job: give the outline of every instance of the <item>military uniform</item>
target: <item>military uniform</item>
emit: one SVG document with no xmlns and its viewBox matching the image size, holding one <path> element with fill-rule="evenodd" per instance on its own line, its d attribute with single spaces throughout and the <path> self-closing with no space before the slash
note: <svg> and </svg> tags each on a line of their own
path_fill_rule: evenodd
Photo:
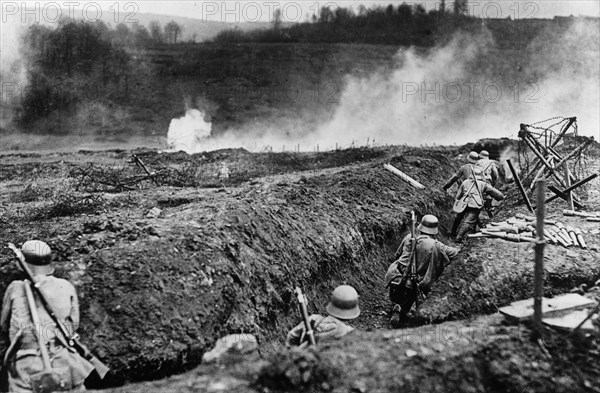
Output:
<svg viewBox="0 0 600 393">
<path fill-rule="evenodd" d="M 360 310 L 358 302 L 358 294 L 354 288 L 348 285 L 340 285 L 332 293 L 331 299 L 326 308 L 327 316 L 314 314 L 309 317 L 309 322 L 312 328 L 316 343 L 326 340 L 338 339 L 353 331 L 355 329 L 344 322 L 357 318 L 360 314 Z M 286 346 L 299 346 L 308 341 L 306 336 L 307 332 L 303 321 L 289 331 L 286 341 Z"/>
<path fill-rule="evenodd" d="M 499 176 L 497 167 L 495 161 L 488 159 L 483 159 L 479 160 L 478 165 L 482 171 L 484 180 L 493 187 L 497 184 Z"/>
<path fill-rule="evenodd" d="M 444 191 L 448 190 L 454 183 L 460 183 L 470 177 L 477 165 L 473 163 L 467 163 L 459 168 L 459 170 L 447 181 L 443 187 Z"/>
<path fill-rule="evenodd" d="M 416 252 L 416 271 L 418 278 L 418 285 L 420 290 L 424 295 L 428 294 L 434 284 L 441 276 L 445 268 L 459 254 L 459 249 L 448 246 L 429 236 L 437 233 L 437 228 L 429 234 L 422 231 L 417 237 Z M 396 254 L 397 258 L 389 267 L 385 277 L 385 286 L 389 288 L 389 294 L 391 302 L 400 307 L 399 313 L 401 318 L 405 318 L 408 313 L 417 299 L 417 294 L 416 290 L 406 291 L 399 285 L 405 270 L 411 261 L 412 251 L 412 237 L 409 233 L 403 240 Z M 421 230 L 426 228 L 420 226 Z"/>
<path fill-rule="evenodd" d="M 457 216 L 457 220 L 460 216 L 460 222 L 456 239 L 460 243 L 466 234 L 471 231 L 478 221 L 480 212 L 484 206 L 484 199 L 486 194 L 499 201 L 504 200 L 504 195 L 498 190 L 487 183 L 479 175 L 475 178 L 478 180 L 470 179 L 463 181 L 456 195 L 457 200 L 464 198 L 467 203 L 465 210 Z"/>
<path fill-rule="evenodd" d="M 12 351 L 7 353 L 8 387 L 10 392 L 32 392 L 30 376 L 43 370 L 43 366 L 38 341 L 34 332 L 34 328 L 39 332 L 48 349 L 51 360 L 52 368 L 65 371 L 67 375 L 61 375 L 62 379 L 70 383 L 72 390 L 80 391 L 85 390 L 83 385 L 84 381 L 94 369 L 93 365 L 69 347 L 67 343 L 38 297 L 35 296 L 36 309 L 39 316 L 41 326 L 33 326 L 31 313 L 25 292 L 26 281 L 13 281 L 7 289 L 4 296 L 0 318 L 0 328 L 2 335 L 10 340 Z M 51 276 L 52 270 L 48 265 L 36 265 L 27 263 L 39 282 L 39 288 L 59 320 L 63 321 L 65 326 L 70 333 L 76 332 L 79 325 L 79 308 L 77 295 L 74 287 L 68 281 Z M 28 255 L 24 246 L 23 253 L 28 261 Z"/>
<path fill-rule="evenodd" d="M 315 339 L 317 343 L 328 340 L 338 339 L 353 331 L 354 328 L 343 322 L 341 320 L 331 316 L 324 316 L 317 314 L 312 314 L 309 318 L 314 333 Z M 304 322 L 302 322 L 289 331 L 286 341 L 286 346 L 298 346 L 306 341 L 306 334 Z"/>
<path fill-rule="evenodd" d="M 446 183 L 443 187 L 444 191 L 448 190 L 456 181 L 459 184 L 466 179 L 471 177 L 476 167 L 480 157 L 478 153 L 471 151 L 467 157 L 468 163 L 462 166 Z"/>
</svg>

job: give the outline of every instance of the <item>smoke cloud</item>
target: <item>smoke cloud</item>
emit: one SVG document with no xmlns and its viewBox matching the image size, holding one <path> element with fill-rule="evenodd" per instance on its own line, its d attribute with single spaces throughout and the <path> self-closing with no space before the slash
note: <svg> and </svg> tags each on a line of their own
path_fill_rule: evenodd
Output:
<svg viewBox="0 0 600 393">
<path fill-rule="evenodd" d="M 485 30 L 480 34 L 458 33 L 445 45 L 425 52 L 414 48 L 402 49 L 396 54 L 394 70 L 365 77 L 347 76 L 339 105 L 329 121 L 311 128 L 303 127 L 301 122 L 271 124 L 231 130 L 218 138 L 220 147 L 241 146 L 248 148 L 270 146 L 277 148 L 300 145 L 302 150 L 312 150 L 318 145 L 322 150 L 353 145 L 380 144 L 462 144 L 483 138 L 516 137 L 520 123 L 531 123 L 556 116 L 578 116 L 579 134 L 598 137 L 599 133 L 600 81 L 599 76 L 600 60 L 598 20 L 577 18 L 567 29 L 542 31 L 526 50 L 510 49 L 498 49 L 490 32 Z"/>
<path fill-rule="evenodd" d="M 202 111 L 195 109 L 188 109 L 183 117 L 173 119 L 170 124 L 167 139 L 167 143 L 168 149 L 176 151 L 184 151 L 191 154 L 206 150 L 211 150 L 209 145 L 213 142 L 209 140 L 212 128 L 212 123 L 205 121 L 205 115 Z"/>
<path fill-rule="evenodd" d="M 12 121 L 14 116 L 14 112 L 13 108 L 19 104 L 22 92 L 25 87 L 27 80 L 27 76 L 26 69 L 19 51 L 19 45 L 14 44 L 19 42 L 26 28 L 24 24 L 13 21 L 9 18 L 8 20 L 2 22 L 2 31 L 0 35 L 0 83 L 1 89 L 0 104 L 0 128 L 6 128 Z"/>
</svg>

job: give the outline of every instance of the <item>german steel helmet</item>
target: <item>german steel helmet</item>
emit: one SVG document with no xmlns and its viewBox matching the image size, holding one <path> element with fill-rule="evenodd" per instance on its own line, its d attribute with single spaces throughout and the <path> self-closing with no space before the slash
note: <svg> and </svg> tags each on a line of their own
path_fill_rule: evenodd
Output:
<svg viewBox="0 0 600 393">
<path fill-rule="evenodd" d="M 438 229 L 439 223 L 438 218 L 432 215 L 425 215 L 422 219 L 417 229 L 422 233 L 428 234 L 431 235 L 437 235 L 438 233 Z"/>
<path fill-rule="evenodd" d="M 482 150 L 479 154 L 479 155 L 481 158 L 485 158 L 485 159 L 489 158 L 489 152 L 485 150 Z"/>
<path fill-rule="evenodd" d="M 42 241 L 36 240 L 30 240 L 23 243 L 21 250 L 28 266 L 31 270 L 33 274 L 42 275 L 48 275 L 53 273 L 55 268 L 51 265 L 52 259 L 51 250 L 48 244 Z"/>
<path fill-rule="evenodd" d="M 468 162 L 474 164 L 478 161 L 480 157 L 478 153 L 474 151 L 471 151 L 468 156 L 467 159 Z"/>
<path fill-rule="evenodd" d="M 330 303 L 327 305 L 326 310 L 329 315 L 340 319 L 349 320 L 357 318 L 360 314 L 358 302 L 359 297 L 357 291 L 352 287 L 348 285 L 340 285 L 333 291 Z"/>
</svg>

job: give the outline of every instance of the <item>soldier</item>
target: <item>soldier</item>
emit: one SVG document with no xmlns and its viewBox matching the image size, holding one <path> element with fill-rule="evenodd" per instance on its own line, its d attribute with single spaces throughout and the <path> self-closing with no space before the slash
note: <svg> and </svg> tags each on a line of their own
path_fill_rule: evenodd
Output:
<svg viewBox="0 0 600 393">
<path fill-rule="evenodd" d="M 463 165 L 451 178 L 443 187 L 443 190 L 446 192 L 456 181 L 460 185 L 464 180 L 470 177 L 474 169 L 477 168 L 477 164 L 479 160 L 479 154 L 473 151 L 469 153 L 467 159 L 468 163 Z M 451 237 L 455 237 L 462 217 L 457 216 L 453 224 L 451 231 Z"/>
<path fill-rule="evenodd" d="M 482 150 L 479 154 L 480 158 L 478 165 L 482 170 L 484 180 L 488 183 L 493 187 L 495 187 L 497 183 L 499 177 L 496 162 L 497 161 L 489 159 L 489 154 L 486 150 Z"/>
<path fill-rule="evenodd" d="M 10 340 L 10 345 L 4 357 L 4 364 L 8 371 L 8 387 L 10 392 L 29 392 L 33 390 L 31 376 L 44 370 L 40 349 L 39 339 L 45 344 L 51 359 L 52 371 L 61 373 L 59 377 L 65 388 L 74 391 L 85 391 L 83 383 L 94 369 L 93 365 L 69 347 L 39 298 L 35 296 L 35 307 L 32 311 L 39 315 L 40 326 L 33 326 L 32 313 L 26 295 L 26 286 L 30 281 L 12 281 L 5 293 L 0 316 L 0 334 Z M 25 262 L 33 274 L 39 281 L 39 288 L 44 294 L 51 308 L 70 331 L 76 332 L 79 325 L 79 312 L 78 299 L 75 289 L 71 283 L 53 276 L 54 268 L 51 263 L 51 249 L 46 243 L 35 240 L 24 242 L 21 250 L 25 258 Z M 35 333 L 36 329 L 40 337 Z"/>
<path fill-rule="evenodd" d="M 446 191 L 457 181 L 460 186 L 460 183 L 471 176 L 472 170 L 476 167 L 480 157 L 478 153 L 471 151 L 467 157 L 467 163 L 460 167 L 459 169 L 450 179 L 443 187 L 443 190 Z"/>
<path fill-rule="evenodd" d="M 447 246 L 434 238 L 438 233 L 438 219 L 432 215 L 425 215 L 417 228 L 417 235 L 415 253 L 416 262 L 417 284 L 420 291 L 426 296 L 436 281 L 440 278 L 445 268 L 459 254 L 459 249 Z M 390 321 L 393 327 L 397 327 L 399 323 L 405 321 L 409 311 L 417 300 L 418 292 L 414 289 L 414 282 L 408 281 L 403 287 L 401 282 L 405 270 L 413 257 L 412 238 L 410 232 L 402 241 L 396 253 L 396 260 L 389 267 L 385 277 L 385 284 L 389 291 L 390 299 L 394 305 Z"/>
<path fill-rule="evenodd" d="M 494 188 L 498 182 L 499 176 L 497 162 L 494 160 L 489 159 L 489 154 L 486 150 L 482 150 L 479 154 L 480 156 L 480 160 L 477 165 L 482 169 L 483 175 L 484 180 Z M 493 212 L 494 208 L 491 196 L 485 196 L 484 204 L 484 208 L 491 219 L 493 216 Z"/>
<path fill-rule="evenodd" d="M 309 320 L 313 328 L 315 339 L 317 342 L 325 340 L 338 339 L 353 331 L 353 327 L 349 326 L 346 322 L 355 319 L 360 315 L 360 311 L 358 301 L 358 294 L 354 288 L 348 285 L 340 285 L 333 291 L 330 303 L 326 307 L 327 316 L 316 314 L 310 315 Z M 306 334 L 304 323 L 302 322 L 287 333 L 286 346 L 300 346 L 305 342 Z"/>
<path fill-rule="evenodd" d="M 498 201 L 504 200 L 504 196 L 501 192 L 484 181 L 483 174 L 479 168 L 476 168 L 474 172 L 474 178 L 470 178 L 462 182 L 456 196 L 456 200 L 463 200 L 466 207 L 463 212 L 457 215 L 460 219 L 458 233 L 456 237 L 456 242 L 461 243 L 468 232 L 472 230 L 479 220 L 479 215 L 484 205 L 484 198 L 488 195 Z"/>
</svg>

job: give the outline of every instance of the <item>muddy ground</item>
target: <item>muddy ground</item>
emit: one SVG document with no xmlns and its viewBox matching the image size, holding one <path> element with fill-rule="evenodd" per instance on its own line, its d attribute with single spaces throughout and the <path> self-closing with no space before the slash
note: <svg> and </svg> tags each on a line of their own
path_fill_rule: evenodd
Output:
<svg viewBox="0 0 600 393">
<path fill-rule="evenodd" d="M 323 153 L 249 153 L 240 149 L 193 155 L 142 150 L 134 152 L 157 174 L 158 186 L 149 181 L 122 186 L 143 171 L 128 163 L 130 151 L 3 155 L 0 171 L 1 195 L 0 238 L 19 244 L 34 237 L 47 241 L 56 252 L 57 275 L 71 280 L 77 287 L 82 307 L 82 336 L 96 354 L 108 363 L 123 382 L 157 379 L 198 366 L 202 354 L 220 337 L 232 333 L 254 333 L 260 340 L 263 356 L 260 362 L 249 360 L 230 367 L 214 377 L 238 382 L 240 391 L 248 390 L 250 384 L 259 390 L 280 389 L 271 380 L 281 380 L 277 364 L 297 363 L 295 356 L 314 356 L 301 364 L 324 365 L 323 383 L 293 384 L 282 389 L 331 390 L 338 384 L 356 392 L 409 386 L 409 391 L 434 391 L 444 385 L 464 391 L 540 391 L 533 381 L 544 378 L 569 392 L 587 384 L 600 386 L 597 371 L 584 369 L 582 376 L 572 374 L 572 369 L 598 359 L 598 347 L 590 344 L 580 357 L 542 362 L 538 349 L 516 333 L 524 330 L 488 316 L 493 334 L 469 341 L 455 350 L 444 348 L 406 359 L 401 355 L 414 341 L 395 342 L 406 331 L 386 331 L 389 306 L 382 280 L 393 253 L 407 230 L 410 210 L 441 217 L 441 240 L 447 242 L 453 198 L 440 190 L 443 183 L 461 163 L 459 156 L 469 147 L 424 149 L 397 147 L 347 150 Z M 496 312 L 497 308 L 532 295 L 533 248 L 529 245 L 487 239 L 469 241 L 413 319 L 413 325 L 447 322 Z M 278 352 L 286 331 L 298 321 L 292 288 L 302 286 L 310 300 L 310 312 L 323 312 L 332 288 L 344 282 L 357 287 L 363 312 L 357 323 L 357 344 L 348 339 L 314 355 Z M 546 294 L 553 295 L 600 278 L 598 225 L 562 216 L 563 202 L 549 205 L 549 216 L 583 229 L 589 250 L 546 247 Z M 187 381 L 189 389 L 211 390 L 217 379 L 202 377 L 209 369 L 200 370 L 152 385 L 126 386 L 126 390 L 180 391 L 178 381 Z M 11 280 L 20 277 L 6 249 L 0 257 L 0 296 Z M 388 161 L 426 185 L 426 189 L 419 192 L 382 168 Z M 511 189 L 499 219 L 524 211 Z M 598 183 L 589 184 L 582 197 L 590 207 L 598 210 Z M 565 380 L 551 380 L 558 366 L 566 361 L 565 378 L 575 379 L 573 390 Z M 512 369 L 532 360 L 543 366 L 524 369 L 524 383 Z M 223 181 L 216 176 L 223 162 L 231 169 L 231 177 Z M 598 170 L 598 153 L 588 156 L 589 170 Z M 393 364 L 398 361 L 411 372 L 395 376 Z M 478 320 L 451 322 L 462 331 Z M 579 343 L 557 339 L 556 352 L 562 354 L 561 346 Z M 152 208 L 162 209 L 158 217 L 147 215 Z M 429 376 L 425 385 L 418 383 L 419 378 Z M 497 390 L 493 386 L 515 386 Z"/>
</svg>

